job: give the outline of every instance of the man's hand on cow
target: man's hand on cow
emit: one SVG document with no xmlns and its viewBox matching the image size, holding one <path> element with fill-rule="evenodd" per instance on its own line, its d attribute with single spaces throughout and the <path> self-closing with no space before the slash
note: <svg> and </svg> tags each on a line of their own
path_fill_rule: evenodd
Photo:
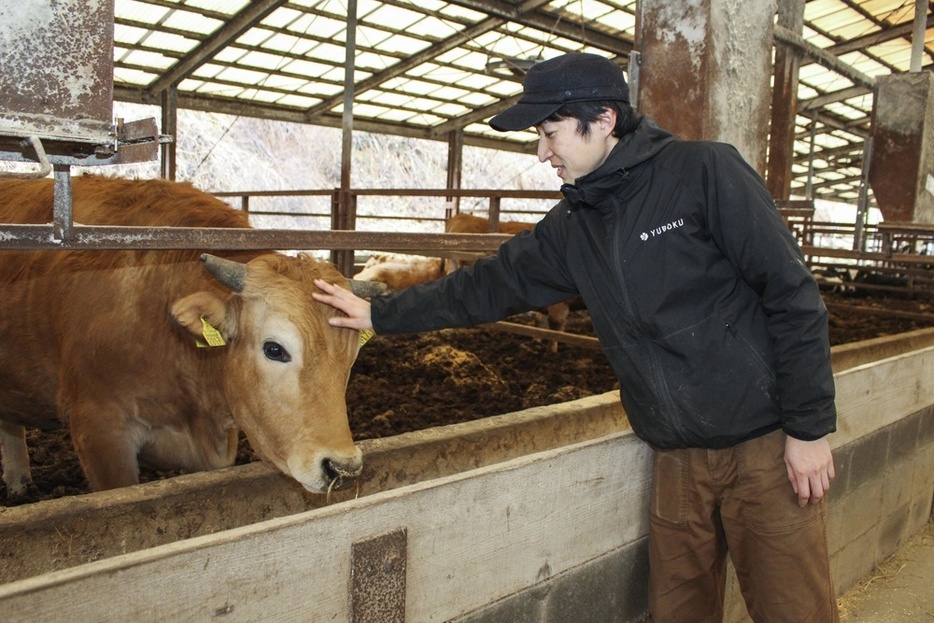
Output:
<svg viewBox="0 0 934 623">
<path fill-rule="evenodd" d="M 830 482 L 835 477 L 832 455 L 828 441 L 824 438 L 812 441 L 804 441 L 788 436 L 785 445 L 785 461 L 789 479 L 798 498 L 798 505 L 804 508 L 808 503 L 817 504 L 829 490 Z"/>
<path fill-rule="evenodd" d="M 315 284 L 322 292 L 313 294 L 313 298 L 322 303 L 332 306 L 345 314 L 345 316 L 336 316 L 329 319 L 329 324 L 333 326 L 361 330 L 372 330 L 370 302 L 358 297 L 346 289 L 316 278 Z"/>
</svg>

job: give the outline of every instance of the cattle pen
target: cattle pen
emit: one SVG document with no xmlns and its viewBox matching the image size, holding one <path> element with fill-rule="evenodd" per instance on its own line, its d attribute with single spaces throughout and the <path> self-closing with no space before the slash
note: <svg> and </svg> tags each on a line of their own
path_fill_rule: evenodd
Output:
<svg viewBox="0 0 934 623">
<path fill-rule="evenodd" d="M 141 621 L 449 623 L 621 623 L 646 619 L 648 507 L 652 451 L 632 434 L 616 391 L 588 397 L 359 443 L 366 467 L 354 486 L 316 495 L 264 462 L 193 473 L 155 482 L 0 509 L 0 619 L 3 623 Z M 22 3 L 14 18 L 0 20 L 0 34 L 17 44 L 0 47 L 0 158 L 39 168 L 20 177 L 54 177 L 55 191 L 51 223 L 0 224 L 0 250 L 275 249 L 326 251 L 346 276 L 359 250 L 416 252 L 451 258 L 494 251 L 508 236 L 495 234 L 389 233 L 356 228 L 368 218 L 357 199 L 393 191 L 354 191 L 349 185 L 305 193 L 324 197 L 326 226 L 318 229 L 208 231 L 200 228 L 95 227 L 73 222 L 70 167 L 155 160 L 162 149 L 164 177 L 174 178 L 174 137 L 160 134 L 154 119 L 113 124 L 114 3 L 61 0 L 55 3 Z M 829 546 L 838 595 L 855 584 L 931 519 L 934 483 L 934 328 L 833 347 L 839 423 L 830 439 L 837 470 L 829 511 Z M 900 249 L 899 241 L 934 245 L 934 226 L 861 228 L 848 248 L 826 248 L 815 241 L 823 224 L 813 222 L 813 206 L 779 205 L 812 264 L 827 268 L 869 267 L 909 281 L 909 287 L 931 291 L 931 255 Z M 140 90 L 138 98 L 161 100 L 164 130 L 175 133 L 181 86 L 228 41 L 235 41 L 278 9 L 293 11 L 303 2 L 250 1 L 214 34 L 206 30 L 189 53 L 175 52 L 151 90 Z M 465 139 L 463 129 L 439 116 L 442 125 L 417 131 L 450 144 L 448 189 L 404 192 L 454 203 L 467 196 L 487 198 L 490 226 L 511 212 L 500 205 L 505 198 L 555 199 L 554 192 L 465 191 L 454 175 Z M 301 123 L 315 117 L 340 126 L 340 96 L 297 113 Z M 616 56 L 629 56 L 620 39 L 581 23 L 581 32 Z M 731 576 L 725 621 L 745 623 L 749 618 Z M 379 74 L 402 83 L 409 58 L 428 58 L 402 50 L 391 53 L 403 68 Z M 60 10 L 66 29 L 29 18 L 49 6 Z M 254 193 L 230 192 L 245 209 L 259 216 Z M 260 102 L 212 97 L 240 113 Z M 118 16 L 122 32 L 144 31 L 145 22 Z M 493 112 L 482 102 L 466 116 L 471 125 Z M 153 55 L 158 37 L 141 36 L 139 51 Z M 528 5 L 522 9 L 548 29 L 558 26 Z M 456 41 L 440 39 L 434 50 L 451 50 Z M 145 75 L 143 61 L 122 72 Z M 575 27 L 561 27 L 562 37 L 576 37 Z M 380 118 L 364 127 L 395 126 Z M 155 2 L 167 11 L 185 3 Z"/>
<path fill-rule="evenodd" d="M 361 443 L 368 466 L 357 490 L 335 492 L 331 497 L 311 495 L 261 462 L 143 485 L 0 510 L 0 549 L 3 553 L 0 617 L 5 621 L 152 620 L 194 621 L 218 617 L 232 621 L 450 621 L 480 623 L 509 620 L 606 622 L 642 620 L 645 613 L 647 494 L 650 477 L 649 449 L 630 433 L 616 391 L 604 395 Z M 927 381 L 934 372 L 934 330 L 923 330 L 833 348 L 840 423 L 831 441 L 838 470 L 829 515 L 829 538 L 837 590 L 841 594 L 928 522 L 934 491 L 934 390 Z M 727 621 L 747 621 L 743 604 L 731 582 Z"/>
</svg>

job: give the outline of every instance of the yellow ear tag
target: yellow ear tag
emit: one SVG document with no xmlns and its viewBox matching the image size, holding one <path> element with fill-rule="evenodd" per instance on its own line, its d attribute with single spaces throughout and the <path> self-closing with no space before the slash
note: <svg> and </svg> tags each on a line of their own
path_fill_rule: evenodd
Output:
<svg viewBox="0 0 934 623">
<path fill-rule="evenodd" d="M 208 323 L 204 316 L 201 316 L 202 329 L 202 333 L 204 337 L 204 341 L 197 339 L 196 343 L 198 347 L 217 347 L 227 345 L 222 335 L 218 330 Z"/>
<path fill-rule="evenodd" d="M 360 333 L 360 345 L 361 347 L 375 335 L 375 332 L 372 330 L 361 330 Z"/>
</svg>

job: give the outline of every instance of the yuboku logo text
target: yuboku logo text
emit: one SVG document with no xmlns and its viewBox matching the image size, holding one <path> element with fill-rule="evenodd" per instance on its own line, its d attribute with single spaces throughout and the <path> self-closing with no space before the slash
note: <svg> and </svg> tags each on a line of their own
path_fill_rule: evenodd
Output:
<svg viewBox="0 0 934 623">
<path fill-rule="evenodd" d="M 682 218 L 652 229 L 647 232 L 643 232 L 640 236 L 641 241 L 645 241 L 651 238 L 662 234 L 669 231 L 684 226 L 684 219 Z"/>
</svg>

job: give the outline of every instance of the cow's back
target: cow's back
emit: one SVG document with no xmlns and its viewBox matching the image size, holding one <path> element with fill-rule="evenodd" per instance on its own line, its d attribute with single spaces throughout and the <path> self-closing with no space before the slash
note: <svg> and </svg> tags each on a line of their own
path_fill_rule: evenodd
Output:
<svg viewBox="0 0 934 623">
<path fill-rule="evenodd" d="M 75 222 L 88 225 L 196 227 L 249 227 L 246 215 L 187 183 L 174 182 L 162 179 L 133 180 L 92 175 L 72 177 L 73 218 Z M 53 214 L 53 183 L 52 179 L 32 180 L 0 179 L 0 223 L 31 223 L 38 224 L 51 222 Z"/>
<path fill-rule="evenodd" d="M 476 216 L 468 213 L 458 213 L 447 219 L 445 223 L 445 231 L 449 233 L 490 233 L 489 220 L 485 218 Z M 534 227 L 534 223 L 511 221 L 500 221 L 498 228 L 499 233 L 515 234 L 525 230 L 529 230 Z"/>
<path fill-rule="evenodd" d="M 179 379 L 163 377 L 164 370 L 192 364 L 211 355 L 192 353 L 185 335 L 172 322 L 167 309 L 174 299 L 202 289 L 227 294 L 202 268 L 197 250 L 35 251 L 0 250 L 0 416 L 10 419 L 30 420 L 33 425 L 48 426 L 56 420 L 55 407 L 61 388 L 87 382 L 88 378 L 107 379 L 109 392 L 147 377 L 156 392 L 161 384 L 178 386 Z M 71 180 L 74 222 L 89 225 L 116 225 L 154 227 L 249 227 L 245 215 L 189 185 L 163 180 L 131 180 L 82 175 Z M 0 180 L 0 221 L 7 223 L 50 223 L 53 215 L 53 182 L 49 180 Z"/>
</svg>

